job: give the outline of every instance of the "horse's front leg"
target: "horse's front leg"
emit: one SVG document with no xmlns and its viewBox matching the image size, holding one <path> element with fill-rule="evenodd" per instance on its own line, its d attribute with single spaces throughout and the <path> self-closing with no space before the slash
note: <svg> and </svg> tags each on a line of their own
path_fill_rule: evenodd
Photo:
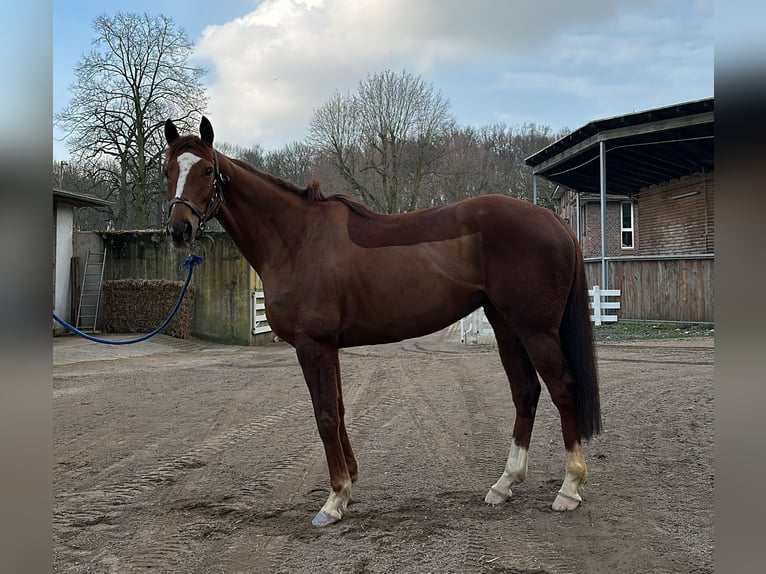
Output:
<svg viewBox="0 0 766 574">
<path fill-rule="evenodd" d="M 311 523 L 317 526 L 324 526 L 340 521 L 351 499 L 351 487 L 352 483 L 341 438 L 342 420 L 342 411 L 340 406 L 338 356 L 338 348 L 333 345 L 320 343 L 308 337 L 301 337 L 296 340 L 296 351 L 312 400 L 318 431 L 323 442 L 330 476 L 331 490 L 329 497 Z"/>
<path fill-rule="evenodd" d="M 336 365 L 338 401 L 338 405 L 340 424 L 340 439 L 343 447 L 345 460 L 352 483 L 356 482 L 358 478 L 358 464 L 352 449 L 345 425 L 345 410 L 342 391 L 341 373 L 338 355 L 336 351 Z"/>
</svg>

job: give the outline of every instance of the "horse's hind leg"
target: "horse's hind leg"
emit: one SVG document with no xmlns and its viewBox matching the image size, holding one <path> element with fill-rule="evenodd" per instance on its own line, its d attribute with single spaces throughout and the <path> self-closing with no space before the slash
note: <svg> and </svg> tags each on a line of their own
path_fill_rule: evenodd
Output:
<svg viewBox="0 0 766 574">
<path fill-rule="evenodd" d="M 512 495 L 511 487 L 522 482 L 526 478 L 528 453 L 535 416 L 541 388 L 536 372 L 524 347 L 503 318 L 494 308 L 487 306 L 485 311 L 494 331 L 502 364 L 509 380 L 516 413 L 513 436 L 506 465 L 501 477 L 490 489 L 485 498 L 486 503 L 495 505 L 505 501 Z"/>
<path fill-rule="evenodd" d="M 307 337 L 302 337 L 296 340 L 295 348 L 312 400 L 318 430 L 324 446 L 331 483 L 331 491 L 327 500 L 311 523 L 317 526 L 323 526 L 334 523 L 341 519 L 351 499 L 352 482 L 347 462 L 349 454 L 353 458 L 349 444 L 348 452 L 344 448 L 344 442 L 348 444 L 348 438 L 342 423 L 342 400 L 339 392 L 340 378 L 338 366 L 338 350 L 336 346 L 322 344 Z"/>
<path fill-rule="evenodd" d="M 584 483 L 587 477 L 587 467 L 581 444 L 581 434 L 578 426 L 575 381 L 563 355 L 559 335 L 543 332 L 523 335 L 523 341 L 532 361 L 548 389 L 552 399 L 560 414 L 564 445 L 566 450 L 565 463 L 565 478 L 552 507 L 555 511 L 575 510 L 582 501 L 578 488 Z"/>
</svg>

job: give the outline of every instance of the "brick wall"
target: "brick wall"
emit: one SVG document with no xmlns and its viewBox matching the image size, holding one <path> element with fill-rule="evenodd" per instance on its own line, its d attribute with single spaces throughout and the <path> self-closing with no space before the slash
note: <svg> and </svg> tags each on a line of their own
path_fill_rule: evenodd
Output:
<svg viewBox="0 0 766 574">
<path fill-rule="evenodd" d="M 632 249 L 622 249 L 621 205 L 625 201 L 632 201 L 628 198 L 621 196 L 608 196 L 606 208 L 606 234 L 607 256 L 639 255 L 639 212 L 635 205 L 633 211 L 633 245 Z M 600 198 L 591 194 L 582 194 L 579 204 L 580 214 L 580 243 L 585 257 L 601 257 L 601 243 Z M 558 214 L 569 223 L 573 229 L 577 230 L 577 204 L 575 193 L 571 191 L 566 191 L 562 194 Z"/>
<path fill-rule="evenodd" d="M 642 225 L 641 232 L 642 247 L 645 253 L 651 255 L 688 254 L 709 254 L 714 252 L 714 175 L 710 174 L 695 174 L 659 185 L 641 189 L 639 194 L 638 211 L 640 212 Z"/>
<path fill-rule="evenodd" d="M 696 174 L 640 190 L 634 203 L 633 209 L 634 249 L 621 248 L 621 205 L 623 201 L 631 201 L 627 197 L 607 196 L 606 229 L 607 256 L 709 254 L 714 253 L 714 178 L 712 174 Z M 600 200 L 596 194 L 581 194 L 580 199 L 580 234 L 581 246 L 585 257 L 601 257 Z M 577 230 L 577 204 L 574 192 L 567 190 L 561 195 L 558 214 Z"/>
</svg>

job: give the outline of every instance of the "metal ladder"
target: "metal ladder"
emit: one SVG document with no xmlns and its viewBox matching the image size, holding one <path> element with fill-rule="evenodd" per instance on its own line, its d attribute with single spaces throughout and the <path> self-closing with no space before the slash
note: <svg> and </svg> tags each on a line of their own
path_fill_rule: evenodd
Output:
<svg viewBox="0 0 766 574">
<path fill-rule="evenodd" d="M 76 327 L 83 332 L 95 332 L 96 328 L 106 256 L 106 248 L 103 253 L 94 252 L 88 251 L 85 264 L 79 304 L 76 322 Z"/>
</svg>

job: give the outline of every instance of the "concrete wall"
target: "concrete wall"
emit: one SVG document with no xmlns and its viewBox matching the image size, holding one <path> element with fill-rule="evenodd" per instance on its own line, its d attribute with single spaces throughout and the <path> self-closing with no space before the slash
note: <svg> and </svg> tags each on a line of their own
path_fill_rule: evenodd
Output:
<svg viewBox="0 0 766 574">
<path fill-rule="evenodd" d="M 241 255 L 227 234 L 223 232 L 207 232 L 205 236 L 213 239 L 201 241 L 196 253 L 204 258 L 204 262 L 194 269 L 192 282 L 196 287 L 196 299 L 192 325 L 192 336 L 225 343 L 244 345 L 264 344 L 273 340 L 273 334 L 269 333 L 257 336 L 252 335 L 253 292 L 261 289 L 260 280 L 255 272 Z M 79 233 L 77 240 L 85 242 L 98 238 L 106 245 L 107 255 L 104 279 L 157 279 L 184 280 L 188 272 L 182 265 L 183 259 L 188 255 L 188 251 L 175 249 L 161 231 L 121 231 L 116 232 Z"/>
</svg>

